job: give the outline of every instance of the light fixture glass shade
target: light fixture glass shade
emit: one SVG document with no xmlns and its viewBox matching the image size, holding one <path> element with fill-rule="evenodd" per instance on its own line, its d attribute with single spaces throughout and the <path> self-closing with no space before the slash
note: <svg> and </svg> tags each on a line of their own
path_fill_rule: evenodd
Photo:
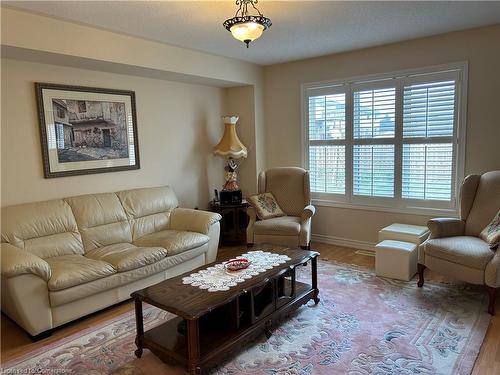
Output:
<svg viewBox="0 0 500 375">
<path fill-rule="evenodd" d="M 231 33 L 234 38 L 245 43 L 248 49 L 250 42 L 251 42 L 257 39 L 262 35 L 263 31 L 269 28 L 272 24 L 271 20 L 263 15 L 257 8 L 258 0 L 236 0 L 236 5 L 239 7 L 234 17 L 224 21 L 223 26 Z"/>
<path fill-rule="evenodd" d="M 215 146 L 213 150 L 214 154 L 219 156 L 226 157 L 234 159 L 245 158 L 247 157 L 247 149 L 240 140 L 237 135 L 235 127 L 238 120 L 238 116 L 223 116 L 224 127 L 224 133 L 219 143 Z"/>
<path fill-rule="evenodd" d="M 252 21 L 248 21 L 250 22 L 238 23 L 230 27 L 230 31 L 234 38 L 243 42 L 247 43 L 255 40 L 261 36 L 264 30 L 264 26 Z"/>
</svg>

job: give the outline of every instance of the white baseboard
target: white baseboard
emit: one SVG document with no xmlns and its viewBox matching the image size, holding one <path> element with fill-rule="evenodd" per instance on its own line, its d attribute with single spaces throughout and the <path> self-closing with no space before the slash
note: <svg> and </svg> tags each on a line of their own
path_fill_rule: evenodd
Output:
<svg viewBox="0 0 500 375">
<path fill-rule="evenodd" d="M 371 251 L 375 251 L 375 243 L 368 242 L 355 240 L 344 238 L 332 236 L 315 234 L 311 234 L 311 241 L 346 247 Z"/>
</svg>

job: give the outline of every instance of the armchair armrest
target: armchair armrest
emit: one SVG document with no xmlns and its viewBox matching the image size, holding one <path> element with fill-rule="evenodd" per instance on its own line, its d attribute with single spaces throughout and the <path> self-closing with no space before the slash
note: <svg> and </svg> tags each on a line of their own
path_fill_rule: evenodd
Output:
<svg viewBox="0 0 500 375">
<path fill-rule="evenodd" d="M 316 210 L 314 206 L 312 205 L 307 205 L 301 214 L 301 221 L 304 222 L 311 218 L 315 213 Z"/>
<path fill-rule="evenodd" d="M 246 231 L 247 240 L 247 244 L 253 244 L 254 242 L 254 225 L 257 220 L 257 217 L 255 208 L 251 206 L 247 207 L 246 212 L 248 216 L 248 223 Z"/>
<path fill-rule="evenodd" d="M 301 221 L 301 227 L 299 237 L 299 245 L 304 248 L 308 248 L 310 243 L 311 235 L 311 217 L 315 214 L 316 208 L 312 205 L 307 205 L 302 212 L 300 217 Z"/>
<path fill-rule="evenodd" d="M 252 224 L 256 222 L 257 221 L 257 217 L 255 208 L 251 206 L 249 206 L 248 208 L 247 206 L 246 212 L 249 218 L 249 224 L 252 223 Z"/>
<path fill-rule="evenodd" d="M 428 221 L 427 225 L 430 231 L 430 239 L 463 235 L 465 226 L 465 222 L 457 218 L 435 218 Z"/>
<path fill-rule="evenodd" d="M 206 211 L 182 208 L 175 208 L 172 212 L 170 220 L 170 228 L 176 230 L 182 230 L 196 232 L 207 235 L 211 226 L 222 218 L 221 214 Z"/>
<path fill-rule="evenodd" d="M 51 278 L 51 269 L 48 263 L 39 257 L 29 252 L 16 247 L 8 243 L 1 243 L 1 275 L 8 278 L 23 274 L 33 274 L 47 281 Z"/>
<path fill-rule="evenodd" d="M 497 250 L 493 257 L 487 265 L 485 271 L 485 284 L 493 288 L 500 288 L 500 250 Z"/>
</svg>

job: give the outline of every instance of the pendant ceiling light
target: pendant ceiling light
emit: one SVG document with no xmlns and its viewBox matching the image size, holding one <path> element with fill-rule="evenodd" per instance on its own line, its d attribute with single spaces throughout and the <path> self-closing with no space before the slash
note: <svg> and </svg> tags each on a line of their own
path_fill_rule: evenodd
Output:
<svg viewBox="0 0 500 375">
<path fill-rule="evenodd" d="M 248 49 L 249 43 L 261 36 L 264 30 L 268 29 L 272 24 L 271 20 L 263 16 L 263 14 L 255 7 L 259 0 L 236 0 L 236 4 L 239 8 L 234 17 L 225 21 L 223 25 L 233 36 L 235 38 L 245 43 Z M 251 6 L 250 11 L 251 12 L 255 11 L 254 14 L 249 14 L 249 6 Z"/>
</svg>

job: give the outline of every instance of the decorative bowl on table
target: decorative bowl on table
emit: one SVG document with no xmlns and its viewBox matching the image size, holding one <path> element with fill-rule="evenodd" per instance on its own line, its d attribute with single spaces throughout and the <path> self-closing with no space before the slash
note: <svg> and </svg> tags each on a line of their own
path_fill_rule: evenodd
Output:
<svg viewBox="0 0 500 375">
<path fill-rule="evenodd" d="M 228 261 L 224 263 L 224 267 L 227 271 L 231 271 L 232 272 L 237 271 L 248 268 L 251 263 L 248 259 L 244 258 L 238 258 L 236 259 L 231 259 Z"/>
</svg>

